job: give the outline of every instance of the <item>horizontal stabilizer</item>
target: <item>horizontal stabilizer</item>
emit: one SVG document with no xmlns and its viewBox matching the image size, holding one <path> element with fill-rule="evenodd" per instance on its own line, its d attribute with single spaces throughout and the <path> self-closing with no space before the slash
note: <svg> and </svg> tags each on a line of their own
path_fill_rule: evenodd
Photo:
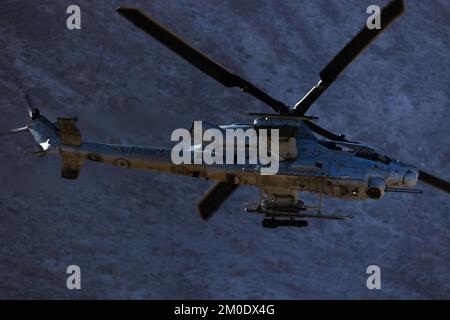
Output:
<svg viewBox="0 0 450 320">
<path fill-rule="evenodd" d="M 80 146 L 82 143 L 81 134 L 76 124 L 77 118 L 58 118 L 59 133 L 61 142 L 63 144 L 73 146 Z M 64 151 L 61 148 L 62 165 L 62 169 L 61 176 L 66 179 L 70 179 L 74 180 L 78 178 L 80 172 L 84 161 L 82 155 L 75 153 Z"/>
<path fill-rule="evenodd" d="M 59 127 L 59 132 L 61 143 L 68 145 L 76 146 L 80 146 L 82 142 L 81 141 L 81 134 L 78 128 L 75 123 L 77 122 L 76 118 L 58 118 L 57 122 Z"/>
<path fill-rule="evenodd" d="M 41 157 L 46 155 L 46 152 L 42 150 L 37 150 L 39 151 L 28 151 L 24 152 L 25 154 L 30 155 L 37 157 Z"/>
<path fill-rule="evenodd" d="M 83 159 L 81 155 L 73 153 L 65 152 L 61 153 L 62 159 L 62 169 L 61 176 L 66 179 L 76 180 L 78 177 L 82 167 L 83 161 Z"/>
</svg>

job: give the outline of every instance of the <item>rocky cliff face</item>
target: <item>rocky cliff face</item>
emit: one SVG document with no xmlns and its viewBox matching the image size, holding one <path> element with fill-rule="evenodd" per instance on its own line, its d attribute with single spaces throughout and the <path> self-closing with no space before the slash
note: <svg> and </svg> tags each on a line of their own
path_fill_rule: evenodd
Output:
<svg viewBox="0 0 450 320">
<path fill-rule="evenodd" d="M 311 298 L 450 298 L 450 205 L 448 195 L 423 185 L 424 195 L 388 195 L 381 201 L 353 202 L 326 200 L 327 212 L 355 215 L 351 222 L 312 221 L 309 228 L 266 230 L 260 227 L 260 217 L 243 214 L 243 203 L 257 199 L 257 189 L 240 188 L 208 224 L 198 218 L 194 203 L 210 184 L 196 179 L 130 171 L 87 163 L 78 181 L 61 180 L 59 158 L 34 158 L 22 155 L 22 150 L 34 148 L 29 135 L 2 138 L 0 150 L 0 298 L 9 298 Z M 367 6 L 374 1 L 269 1 L 193 1 L 76 1 L 82 11 L 82 30 L 66 30 L 66 8 L 75 1 L 22 1 L 3 0 L 0 12 L 0 131 L 25 124 L 23 92 L 29 92 L 43 113 L 53 119 L 59 116 L 79 116 L 83 140 L 168 146 L 171 131 L 199 119 L 219 124 L 246 120 L 239 112 L 267 112 L 266 106 L 236 90 L 227 90 L 116 15 L 114 8 L 119 4 L 137 5 L 216 60 L 292 106 L 318 79 L 318 72 L 365 23 Z M 333 131 L 345 133 L 349 138 L 371 144 L 449 180 L 450 158 L 449 66 L 450 6 L 446 0 L 407 1 L 405 14 L 345 71 L 309 112 L 321 118 L 318 123 Z M 82 292 L 66 290 L 66 267 L 71 264 L 82 267 Z M 369 291 L 366 287 L 366 268 L 375 263 L 382 269 L 382 290 Z"/>
</svg>

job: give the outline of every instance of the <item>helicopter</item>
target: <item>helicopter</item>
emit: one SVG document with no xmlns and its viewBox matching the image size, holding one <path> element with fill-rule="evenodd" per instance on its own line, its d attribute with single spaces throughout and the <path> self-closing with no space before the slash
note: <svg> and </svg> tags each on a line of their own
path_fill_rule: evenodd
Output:
<svg viewBox="0 0 450 320">
<path fill-rule="evenodd" d="M 357 56 L 404 11 L 403 0 L 392 0 L 380 13 L 381 24 L 379 30 L 365 27 L 348 42 L 320 73 L 320 80 L 293 108 L 272 97 L 251 83 L 226 69 L 193 47 L 140 10 L 132 7 L 118 7 L 117 12 L 137 27 L 214 79 L 228 88 L 236 87 L 272 108 L 273 113 L 247 113 L 254 118 L 253 123 L 239 123 L 224 125 L 207 124 L 207 127 L 220 131 L 237 129 L 272 130 L 277 130 L 279 146 L 278 154 L 280 161 L 277 173 L 272 175 L 263 175 L 261 164 L 219 164 L 191 163 L 175 164 L 172 160 L 172 148 L 83 142 L 76 118 L 59 118 L 54 123 L 44 117 L 34 105 L 30 97 L 26 95 L 29 119 L 27 126 L 6 132 L 1 135 L 30 131 L 40 149 L 31 153 L 36 156 L 59 155 L 62 160 L 61 177 L 68 179 L 77 179 L 85 160 L 103 163 L 125 168 L 154 171 L 217 181 L 198 202 L 198 211 L 202 219 L 209 220 L 227 198 L 241 185 L 255 186 L 261 191 L 258 202 L 246 204 L 244 211 L 263 215 L 262 225 L 266 228 L 287 227 L 307 227 L 309 219 L 345 220 L 353 217 L 322 214 L 322 203 L 323 195 L 341 199 L 354 200 L 381 199 L 388 192 L 422 194 L 422 190 L 413 189 L 419 180 L 450 194 L 450 183 L 390 156 L 377 148 L 358 142 L 347 140 L 345 136 L 335 134 L 314 123 L 317 118 L 305 115 L 311 106 Z M 319 205 L 308 206 L 298 197 L 301 192 L 319 193 Z M 193 144 L 186 152 L 194 154 L 203 153 L 202 144 Z"/>
</svg>

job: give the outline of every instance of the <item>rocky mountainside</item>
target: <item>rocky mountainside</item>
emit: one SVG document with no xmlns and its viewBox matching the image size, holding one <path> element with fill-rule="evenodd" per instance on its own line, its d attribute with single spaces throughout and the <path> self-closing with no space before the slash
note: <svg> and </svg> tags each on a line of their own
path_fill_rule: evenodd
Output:
<svg viewBox="0 0 450 320">
<path fill-rule="evenodd" d="M 326 199 L 326 212 L 355 215 L 350 222 L 311 221 L 309 228 L 265 230 L 260 225 L 261 217 L 243 213 L 243 203 L 257 199 L 257 189 L 240 188 L 208 224 L 198 219 L 196 201 L 210 184 L 197 179 L 130 171 L 87 162 L 78 181 L 61 180 L 59 158 L 33 158 L 22 153 L 35 147 L 27 134 L 2 138 L 0 150 L 0 298 L 216 298 L 287 299 L 310 298 L 450 298 L 450 204 L 448 195 L 422 184 L 424 195 L 387 195 L 382 201 L 350 202 Z M 171 131 L 199 119 L 218 124 L 247 120 L 240 112 L 261 112 L 270 110 L 255 99 L 223 87 L 132 26 L 113 10 L 119 3 L 138 6 L 222 64 L 288 104 L 295 104 L 318 80 L 318 73 L 366 21 L 368 0 L 270 1 L 145 0 L 59 1 L 3 0 L 0 12 L 0 131 L 23 125 L 26 120 L 23 93 L 27 91 L 44 114 L 53 120 L 58 116 L 78 116 L 84 141 L 169 146 Z M 319 124 L 356 140 L 377 146 L 393 155 L 450 180 L 450 122 L 449 95 L 450 3 L 444 0 L 406 1 L 406 12 L 353 63 L 309 112 L 320 117 Z M 75 2 L 82 8 L 82 30 L 69 31 L 66 27 L 66 8 Z M 67 265 L 78 264 L 82 271 L 82 291 L 70 291 L 66 289 Z M 382 290 L 366 289 L 366 268 L 373 263 L 382 269 Z M 318 197 L 305 195 L 312 202 Z"/>
</svg>

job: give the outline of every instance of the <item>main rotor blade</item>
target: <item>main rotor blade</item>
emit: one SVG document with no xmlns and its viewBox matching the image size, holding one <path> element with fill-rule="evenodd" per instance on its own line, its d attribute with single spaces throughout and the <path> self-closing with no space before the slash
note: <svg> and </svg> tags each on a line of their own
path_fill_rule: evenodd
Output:
<svg viewBox="0 0 450 320">
<path fill-rule="evenodd" d="M 450 193 L 450 183 L 444 180 L 425 172 L 421 170 L 419 172 L 419 180 L 432 186 L 448 193 Z"/>
<path fill-rule="evenodd" d="M 239 185 L 226 182 L 218 182 L 212 186 L 198 202 L 198 210 L 201 217 L 205 220 L 209 220 L 214 213 L 220 206 L 236 189 Z"/>
<path fill-rule="evenodd" d="M 320 73 L 321 81 L 315 86 L 303 97 L 301 101 L 296 104 L 293 111 L 294 114 L 305 114 L 310 107 L 319 97 L 334 81 L 345 68 L 381 33 L 403 12 L 404 7 L 403 0 L 393 0 L 380 12 L 380 29 L 370 29 L 366 26 L 338 53 Z"/>
<path fill-rule="evenodd" d="M 314 132 L 328 139 L 335 141 L 348 142 L 352 142 L 348 140 L 344 138 L 346 137 L 342 135 L 337 135 L 323 128 L 308 120 L 305 120 L 304 123 L 306 125 Z"/>
<path fill-rule="evenodd" d="M 165 28 L 136 8 L 120 7 L 116 10 L 123 16 L 135 25 L 153 37 L 180 56 L 222 84 L 227 87 L 239 87 L 245 92 L 255 97 L 271 107 L 277 112 L 284 113 L 289 113 L 289 107 L 283 103 L 273 98 L 253 85 L 249 82 L 232 73 L 196 49 L 191 46 L 175 34 Z"/>
</svg>

